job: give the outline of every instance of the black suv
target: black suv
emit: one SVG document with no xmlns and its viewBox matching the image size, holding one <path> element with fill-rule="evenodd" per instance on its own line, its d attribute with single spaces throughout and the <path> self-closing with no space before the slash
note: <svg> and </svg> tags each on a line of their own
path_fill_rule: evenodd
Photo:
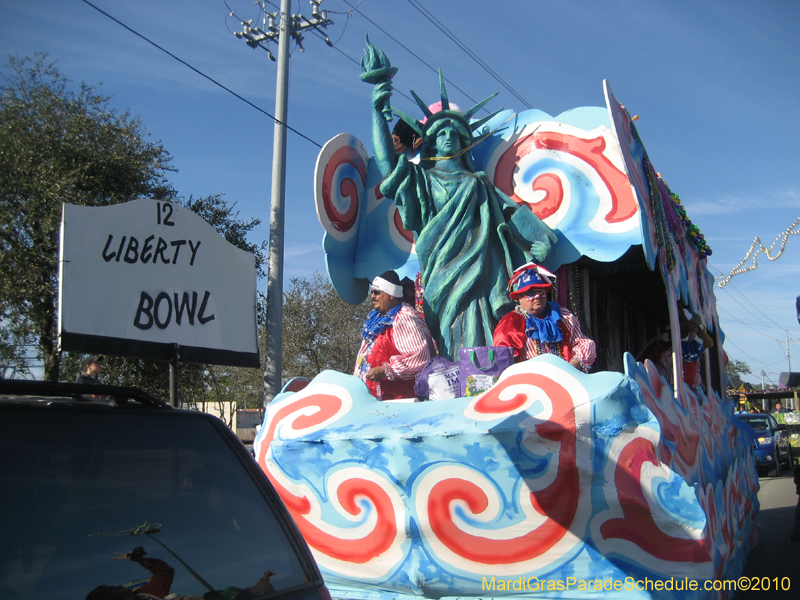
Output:
<svg viewBox="0 0 800 600">
<path fill-rule="evenodd" d="M 331 600 L 314 559 L 273 488 L 240 441 L 216 418 L 203 413 L 176 409 L 133 388 L 0 380 L 0 598 L 6 600 L 164 598 Z"/>
</svg>

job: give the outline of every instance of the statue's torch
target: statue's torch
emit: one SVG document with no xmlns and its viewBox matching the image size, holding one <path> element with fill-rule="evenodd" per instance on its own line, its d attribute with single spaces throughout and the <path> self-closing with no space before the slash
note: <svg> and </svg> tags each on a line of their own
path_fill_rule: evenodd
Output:
<svg viewBox="0 0 800 600">
<path fill-rule="evenodd" d="M 366 45 L 364 51 L 364 56 L 361 61 L 361 67 L 362 71 L 360 75 L 361 80 L 374 85 L 391 80 L 397 72 L 397 67 L 392 67 L 386 54 L 379 48 L 369 42 L 368 36 L 366 36 Z M 386 121 L 391 121 L 393 117 L 391 107 L 387 103 L 382 112 Z"/>
</svg>

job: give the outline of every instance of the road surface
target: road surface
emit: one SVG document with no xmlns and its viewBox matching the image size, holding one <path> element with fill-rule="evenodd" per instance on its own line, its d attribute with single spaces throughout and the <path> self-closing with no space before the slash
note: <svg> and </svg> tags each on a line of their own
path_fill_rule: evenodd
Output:
<svg viewBox="0 0 800 600">
<path fill-rule="evenodd" d="M 738 600 L 787 600 L 800 598 L 800 543 L 789 541 L 794 521 L 794 514 L 798 499 L 793 481 L 792 472 L 784 470 L 779 478 L 761 477 L 759 481 L 761 486 L 758 496 L 761 506 L 755 525 L 755 546 L 748 555 L 743 574 L 751 579 L 762 578 L 761 583 L 770 585 L 771 590 L 757 590 L 739 591 L 734 598 Z M 776 581 L 780 584 L 782 579 L 788 577 L 791 584 L 790 590 L 775 590 Z"/>
</svg>

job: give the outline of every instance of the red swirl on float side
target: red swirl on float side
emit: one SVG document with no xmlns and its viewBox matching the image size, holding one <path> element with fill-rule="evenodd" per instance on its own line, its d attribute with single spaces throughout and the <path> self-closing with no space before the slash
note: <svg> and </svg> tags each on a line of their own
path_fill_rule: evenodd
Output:
<svg viewBox="0 0 800 600">
<path fill-rule="evenodd" d="M 589 139 L 547 131 L 538 131 L 516 141 L 500 156 L 495 169 L 494 182 L 497 187 L 517 203 L 529 206 L 539 218 L 544 219 L 556 212 L 564 200 L 564 196 L 560 181 L 556 188 L 553 184 L 553 174 L 542 174 L 535 178 L 531 185 L 534 192 L 540 191 L 546 194 L 546 200 L 531 205 L 514 193 L 514 175 L 520 159 L 534 150 L 545 149 L 567 153 L 578 157 L 593 168 L 605 185 L 610 195 L 612 208 L 603 218 L 609 223 L 623 222 L 633 216 L 637 210 L 637 205 L 631 189 L 627 175 L 618 169 L 604 154 L 606 142 L 602 136 Z"/>
<path fill-rule="evenodd" d="M 528 396 L 524 393 L 518 393 L 508 400 L 504 400 L 500 398 L 500 392 L 511 385 L 518 384 L 530 384 L 532 378 L 538 377 L 536 375 L 528 374 L 517 374 L 508 377 L 493 387 L 477 400 L 474 406 L 474 410 L 479 413 L 488 414 L 501 414 L 515 411 L 520 409 L 527 402 Z"/>
<path fill-rule="evenodd" d="M 478 485 L 460 478 L 445 479 L 433 486 L 427 503 L 428 517 L 433 533 L 449 549 L 465 559 L 484 564 L 503 564 L 523 562 L 544 554 L 565 536 L 576 515 L 580 494 L 579 479 L 576 464 L 576 433 L 572 399 L 566 389 L 555 381 L 542 375 L 528 373 L 510 376 L 484 395 L 474 408 L 483 403 L 483 411 L 497 412 L 497 388 L 520 383 L 524 383 L 541 388 L 549 397 L 553 406 L 553 418 L 536 426 L 536 431 L 542 438 L 559 442 L 560 447 L 556 477 L 550 485 L 529 495 L 530 502 L 536 511 L 548 518 L 540 526 L 518 537 L 507 539 L 493 539 L 464 532 L 455 524 L 450 513 L 451 502 L 464 500 L 473 514 L 483 512 L 488 505 L 486 494 Z M 510 402 L 522 406 L 526 398 L 524 394 L 518 394 Z M 499 401 L 505 412 L 511 409 L 508 402 Z"/>
<path fill-rule="evenodd" d="M 541 176 L 536 178 L 531 185 L 534 192 L 543 191 L 547 194 L 544 200 L 533 205 L 527 203 L 514 192 L 514 176 L 521 158 L 540 147 L 536 142 L 535 134 L 522 137 L 512 144 L 499 158 L 495 168 L 494 177 L 494 184 L 504 193 L 518 204 L 529 206 L 540 219 L 544 219 L 557 211 L 563 201 L 563 188 L 550 189 L 538 186 L 538 180 Z"/>
<path fill-rule="evenodd" d="M 403 225 L 400 212 L 394 204 L 389 210 L 394 210 L 393 219 L 393 224 L 400 235 L 412 245 L 414 242 L 414 236 L 413 232 L 406 230 Z M 382 200 L 384 197 L 380 190 L 380 183 L 374 186 L 374 190 L 375 196 L 377 200 Z"/>
<path fill-rule="evenodd" d="M 348 146 L 340 148 L 333 153 L 324 170 L 321 189 L 325 211 L 330 222 L 338 231 L 343 232 L 349 231 L 357 221 L 359 204 L 358 189 L 363 186 L 366 180 L 367 170 L 361 156 L 355 148 Z M 347 211 L 343 214 L 336 209 L 331 196 L 334 175 L 337 168 L 343 163 L 348 163 L 357 169 L 362 180 L 360 187 L 349 178 L 345 178 L 339 183 L 341 196 L 349 198 L 349 206 Z"/>
<path fill-rule="evenodd" d="M 358 516 L 363 510 L 357 503 L 358 499 L 368 500 L 373 505 L 378 518 L 375 527 L 364 537 L 356 539 L 344 539 L 326 532 L 310 523 L 302 516 L 293 515 L 300 531 L 310 546 L 334 559 L 360 564 L 365 563 L 383 554 L 390 549 L 397 535 L 397 526 L 395 520 L 395 509 L 388 494 L 377 483 L 363 479 L 350 479 L 343 482 L 337 490 L 337 496 L 343 508 L 350 514 Z"/>
<path fill-rule="evenodd" d="M 376 526 L 366 537 L 358 539 L 342 539 L 326 532 L 308 521 L 306 517 L 312 508 L 308 498 L 294 495 L 277 480 L 266 466 L 266 453 L 274 438 L 278 425 L 293 414 L 307 407 L 318 407 L 318 411 L 313 414 L 297 416 L 290 424 L 291 430 L 298 431 L 315 426 L 335 416 L 342 408 L 342 399 L 332 394 L 314 394 L 281 408 L 274 414 L 262 444 L 258 463 L 268 477 L 296 522 L 298 528 L 310 546 L 336 559 L 363 564 L 387 551 L 397 534 L 397 527 L 393 516 L 395 511 L 388 495 L 378 484 L 367 480 L 354 479 L 343 482 L 337 490 L 337 496 L 343 508 L 352 515 L 358 515 L 362 510 L 355 501 L 359 498 L 364 498 L 372 502 L 378 515 Z"/>
<path fill-rule="evenodd" d="M 534 192 L 545 192 L 544 200 L 528 205 L 540 219 L 545 219 L 556 213 L 560 207 L 564 198 L 564 191 L 561 179 L 556 175 L 552 173 L 544 173 L 537 176 L 532 183 L 532 188 Z"/>
<path fill-rule="evenodd" d="M 610 519 L 600 525 L 600 532 L 604 539 L 623 539 L 631 542 L 656 558 L 674 562 L 690 562 L 699 563 L 712 561 L 703 539 L 697 540 L 671 537 L 656 526 L 650 507 L 642 490 L 641 471 L 642 466 L 646 461 L 658 466 L 654 444 L 646 438 L 635 438 L 622 449 L 618 458 L 615 473 L 615 488 L 624 517 Z"/>
<path fill-rule="evenodd" d="M 333 417 L 342 407 L 342 399 L 332 394 L 314 394 L 280 408 L 273 416 L 270 421 L 269 428 L 261 445 L 258 459 L 258 463 L 271 481 L 291 513 L 307 514 L 311 508 L 308 499 L 294 495 L 283 487 L 271 474 L 266 465 L 266 454 L 274 438 L 275 432 L 279 424 L 291 415 L 308 407 L 317 407 L 319 410 L 312 414 L 299 416 L 289 425 L 293 431 L 299 431 L 312 427 Z"/>
<path fill-rule="evenodd" d="M 707 552 L 711 554 L 715 545 L 714 540 L 716 528 L 716 519 L 714 498 L 713 493 L 709 493 L 705 498 L 700 498 L 699 501 L 701 508 L 706 516 L 706 525 L 703 540 L 703 545 Z"/>
<path fill-rule="evenodd" d="M 484 414 L 502 414 L 516 411 L 523 407 L 528 399 L 528 395 L 521 391 L 508 400 L 500 399 L 501 392 L 513 385 L 522 385 L 534 387 L 540 387 L 546 392 L 553 385 L 563 388 L 551 379 L 542 375 L 529 373 L 519 373 L 508 376 L 481 396 L 475 403 L 473 408 L 476 412 Z M 570 399 L 569 409 L 571 410 L 572 404 Z M 555 404 L 552 409 L 555 413 Z"/>
</svg>

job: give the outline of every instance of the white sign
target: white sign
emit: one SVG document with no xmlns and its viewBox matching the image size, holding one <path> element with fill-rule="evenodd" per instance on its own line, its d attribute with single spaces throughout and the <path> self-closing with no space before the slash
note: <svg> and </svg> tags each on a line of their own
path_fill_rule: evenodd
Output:
<svg viewBox="0 0 800 600">
<path fill-rule="evenodd" d="M 89 207 L 64 204 L 61 227 L 59 292 L 59 345 L 64 350 L 128 355 L 170 360 L 177 350 L 180 361 L 246 366 L 258 366 L 255 257 L 231 244 L 199 216 L 178 204 L 148 200 L 138 200 L 104 207 Z"/>
</svg>

